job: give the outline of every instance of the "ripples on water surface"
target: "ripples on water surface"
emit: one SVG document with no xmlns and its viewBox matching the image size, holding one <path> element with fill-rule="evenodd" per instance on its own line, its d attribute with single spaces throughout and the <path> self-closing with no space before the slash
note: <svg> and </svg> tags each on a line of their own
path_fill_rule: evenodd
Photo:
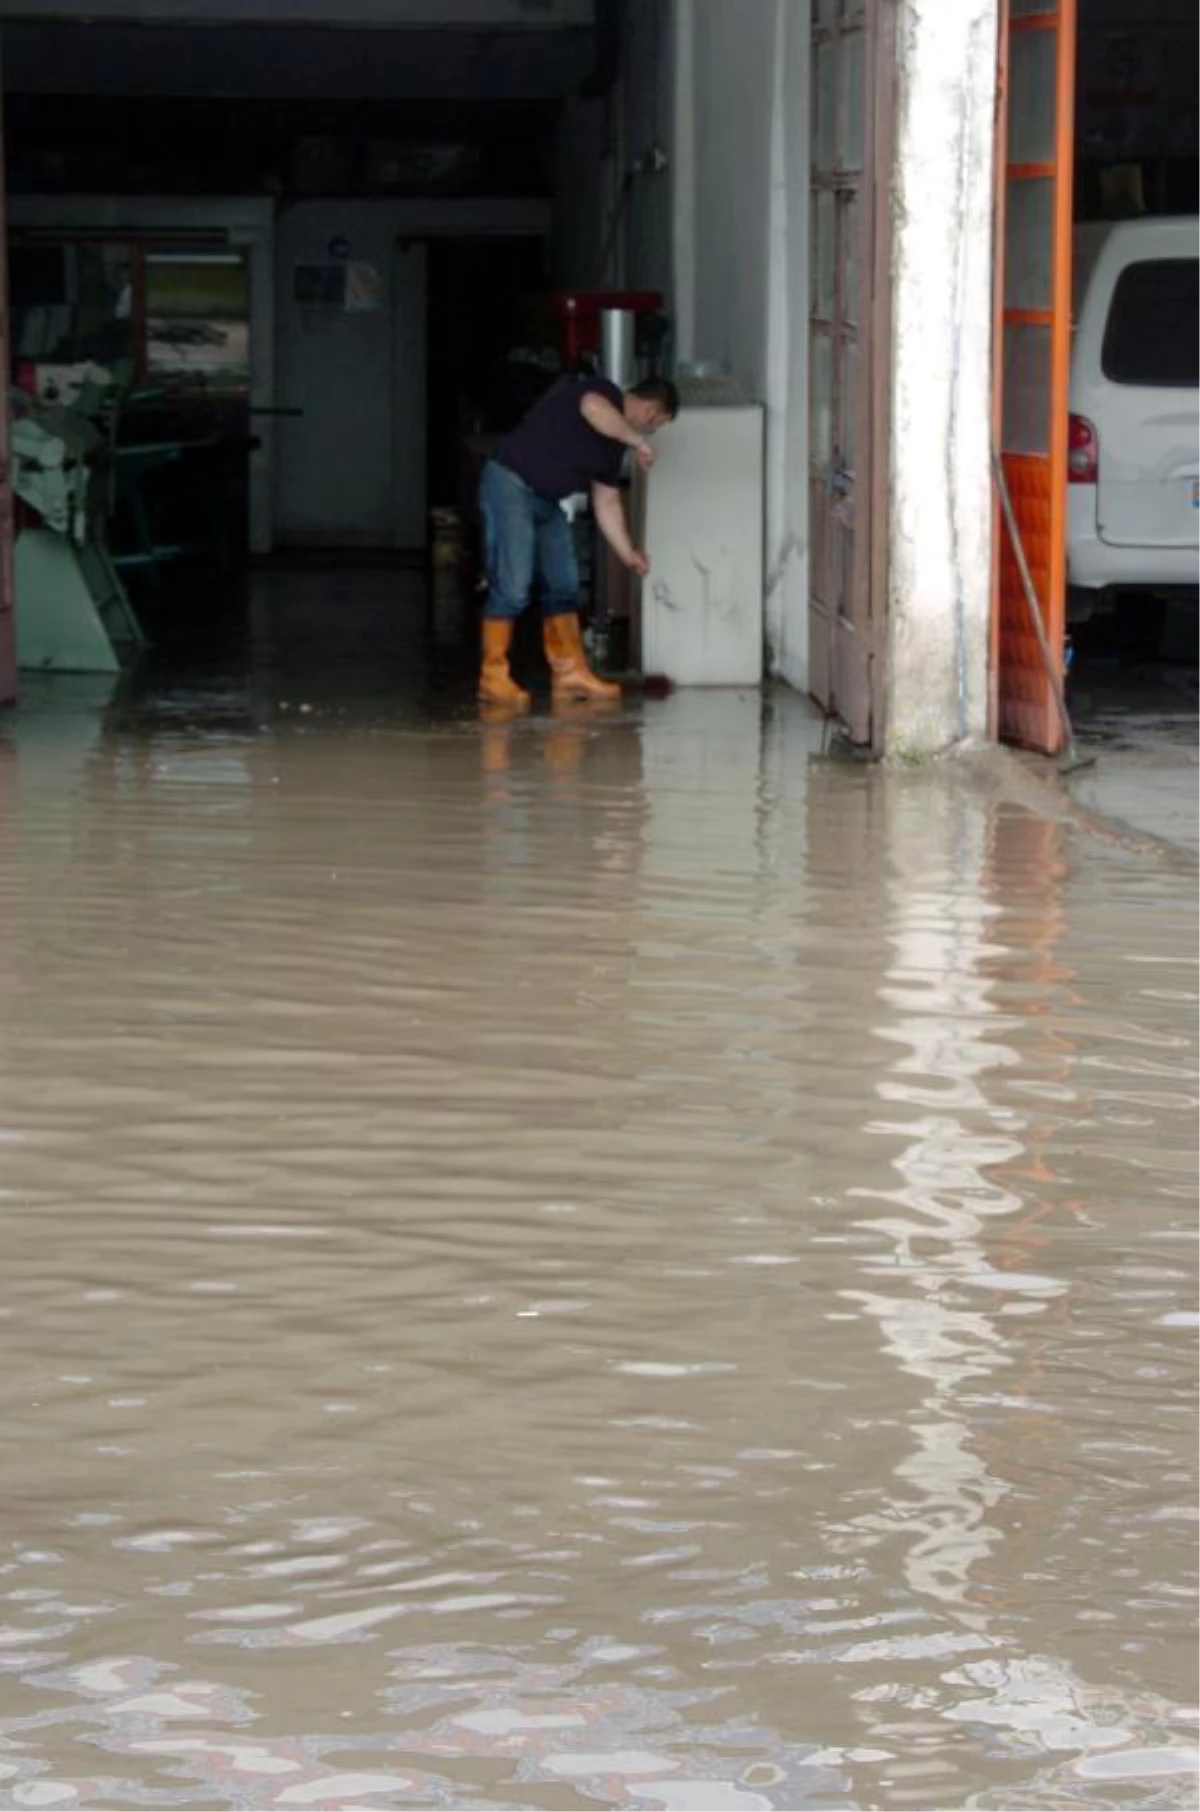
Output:
<svg viewBox="0 0 1200 1812">
<path fill-rule="evenodd" d="M 721 696 L 675 700 L 628 719 L 414 727 L 323 722 L 204 734 L 183 714 L 146 732 L 35 714 L 0 752 L 0 877 L 3 1492 L 0 1513 L 0 1801 L 15 1807 L 1181 1807 L 1194 1802 L 1195 879 L 1040 818 L 962 770 L 896 775 L 819 761 L 804 709 Z"/>
</svg>

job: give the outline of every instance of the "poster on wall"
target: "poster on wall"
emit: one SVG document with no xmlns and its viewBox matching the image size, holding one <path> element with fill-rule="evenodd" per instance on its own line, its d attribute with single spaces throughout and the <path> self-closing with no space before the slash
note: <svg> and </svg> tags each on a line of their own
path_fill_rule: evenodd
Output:
<svg viewBox="0 0 1200 1812">
<path fill-rule="evenodd" d="M 328 318 L 350 314 L 357 315 L 378 312 L 384 304 L 383 280 L 377 269 L 368 262 L 344 259 L 317 265 L 297 265 L 294 272 L 294 297 L 304 313 L 315 318 L 323 314 Z"/>
</svg>

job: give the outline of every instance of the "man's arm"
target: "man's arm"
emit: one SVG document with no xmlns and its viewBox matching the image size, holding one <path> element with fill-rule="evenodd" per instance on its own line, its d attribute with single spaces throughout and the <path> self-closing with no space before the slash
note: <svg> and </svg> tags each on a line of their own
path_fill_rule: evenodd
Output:
<svg viewBox="0 0 1200 1812">
<path fill-rule="evenodd" d="M 619 560 L 630 570 L 643 578 L 649 571 L 650 564 L 646 555 L 634 547 L 629 532 L 620 491 L 613 487 L 597 482 L 592 485 L 592 502 L 594 515 L 604 538 Z"/>
<path fill-rule="evenodd" d="M 647 438 L 631 426 L 622 412 L 598 391 L 590 390 L 581 399 L 580 412 L 591 427 L 600 434 L 636 451 L 638 462 L 645 471 L 653 461 L 653 450 Z"/>
</svg>

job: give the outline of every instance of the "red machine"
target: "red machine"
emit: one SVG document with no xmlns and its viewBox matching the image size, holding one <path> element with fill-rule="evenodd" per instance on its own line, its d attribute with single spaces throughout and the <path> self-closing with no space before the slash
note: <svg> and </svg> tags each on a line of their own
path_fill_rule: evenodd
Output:
<svg viewBox="0 0 1200 1812">
<path fill-rule="evenodd" d="M 562 323 L 564 364 L 569 371 L 575 369 L 582 357 L 599 355 L 601 344 L 601 313 L 610 310 L 619 310 L 647 316 L 658 316 L 662 312 L 663 298 L 660 292 L 623 290 L 559 291 L 554 298 L 555 314 Z"/>
</svg>

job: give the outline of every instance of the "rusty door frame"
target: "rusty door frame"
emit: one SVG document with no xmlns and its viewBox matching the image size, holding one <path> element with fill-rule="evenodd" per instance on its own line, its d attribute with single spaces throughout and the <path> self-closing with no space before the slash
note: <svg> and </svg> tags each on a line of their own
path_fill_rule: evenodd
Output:
<svg viewBox="0 0 1200 1812">
<path fill-rule="evenodd" d="M 15 593 L 14 588 L 14 509 L 11 476 L 11 453 L 9 411 L 6 398 L 0 410 L 0 707 L 15 702 L 17 694 Z M 0 369 L 7 385 L 10 368 L 10 343 L 8 265 L 8 240 L 3 123 L 2 47 L 0 47 Z"/>
<path fill-rule="evenodd" d="M 1039 456 L 1049 472 L 1049 527 L 1046 579 L 1040 601 L 1052 649 L 1061 648 L 1065 633 L 1069 385 L 1072 331 L 1072 258 L 1075 110 L 1077 74 L 1078 0 L 1042 0 L 1041 9 L 1014 11 L 1014 0 L 999 0 L 994 196 L 992 422 L 997 448 L 1005 459 L 1004 400 L 1007 327 L 1044 325 L 1050 334 L 1046 452 Z M 1007 302 L 1006 234 L 1010 185 L 1015 181 L 1042 180 L 1054 181 L 1050 252 L 1051 291 L 1049 308 L 1011 308 Z M 1043 163 L 1015 164 L 1009 161 L 1012 90 L 1012 46 L 1014 35 L 1055 32 L 1053 155 Z M 1009 538 L 994 499 L 989 705 L 991 735 L 998 740 L 1005 734 L 1005 702 L 1003 561 Z M 1042 676 L 1038 704 L 1026 704 L 1022 734 L 1012 728 L 1012 739 L 1052 756 L 1061 748 L 1062 731 L 1049 682 Z"/>
<path fill-rule="evenodd" d="M 868 87 L 872 128 L 871 145 L 874 173 L 872 184 L 869 320 L 870 347 L 866 433 L 868 450 L 867 495 L 868 566 L 864 578 L 872 647 L 870 669 L 871 753 L 881 755 L 885 747 L 887 686 L 890 482 L 891 478 L 892 364 L 892 256 L 891 201 L 896 144 L 897 24 L 895 0 L 876 0 L 868 33 L 868 53 L 872 75 Z"/>
<path fill-rule="evenodd" d="M 827 633 L 828 695 L 815 694 L 824 708 L 865 728 L 865 743 L 873 754 L 881 753 L 884 741 L 890 407 L 891 255 L 890 206 L 895 117 L 896 23 L 894 0 L 842 0 L 834 19 L 820 20 L 814 0 L 810 22 L 811 96 L 809 189 L 811 206 L 810 255 L 813 286 L 806 317 L 809 346 L 811 432 L 813 348 L 818 330 L 827 333 L 831 350 L 830 393 L 831 464 L 827 471 L 817 465 L 810 442 L 806 479 L 810 503 L 810 547 L 817 551 L 816 573 L 810 572 L 809 623 Z M 821 495 L 838 464 L 838 436 L 842 413 L 843 342 L 847 339 L 841 229 L 836 220 L 832 247 L 833 307 L 828 319 L 818 313 L 816 303 L 818 211 L 813 198 L 823 192 L 854 196 L 859 241 L 853 339 L 858 362 L 854 416 L 855 446 L 851 496 L 852 568 L 847 585 L 829 582 L 837 557 L 833 508 Z M 832 38 L 843 42 L 858 31 L 862 36 L 862 164 L 858 171 L 844 172 L 835 161 L 846 88 L 838 81 L 834 128 L 835 164 L 819 172 L 816 157 L 818 46 Z M 818 509 L 829 512 L 812 535 L 812 518 Z M 850 698 L 847 677 L 856 687 Z"/>
</svg>

